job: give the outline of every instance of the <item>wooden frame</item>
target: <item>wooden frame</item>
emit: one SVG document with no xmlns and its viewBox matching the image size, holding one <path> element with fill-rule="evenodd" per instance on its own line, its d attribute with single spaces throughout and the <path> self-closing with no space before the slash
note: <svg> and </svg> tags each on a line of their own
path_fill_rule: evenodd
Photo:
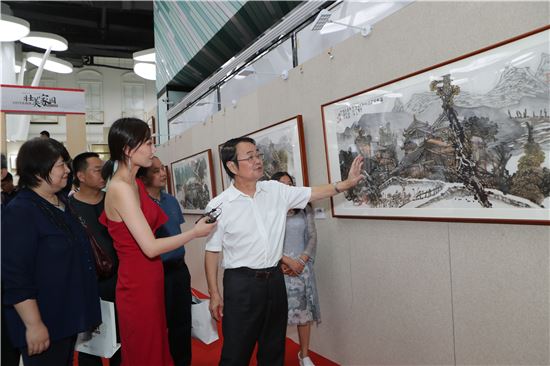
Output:
<svg viewBox="0 0 550 366">
<path fill-rule="evenodd" d="M 216 194 L 215 179 L 213 173 L 213 165 L 211 148 L 176 161 L 171 163 L 171 174 L 173 182 L 172 189 L 172 193 L 178 201 L 183 213 L 188 214 L 202 214 L 208 203 Z"/>
<path fill-rule="evenodd" d="M 259 151 L 264 154 L 264 179 L 269 179 L 269 176 L 280 170 L 286 171 L 292 175 L 297 186 L 306 186 L 310 183 L 308 181 L 307 162 L 305 148 L 302 116 L 298 115 L 255 131 L 244 136 L 253 138 L 256 141 Z M 220 166 L 223 190 L 228 187 L 230 179 L 222 165 L 221 153 L 220 156 Z M 288 162 L 275 162 L 272 158 L 276 154 L 280 156 L 281 153 Z M 219 154 L 223 145 L 219 144 L 218 149 Z M 271 146 L 267 146 L 266 141 L 274 144 Z M 277 145 L 281 147 L 277 150 L 273 150 Z"/>
<path fill-rule="evenodd" d="M 166 179 L 166 183 L 165 188 L 164 188 L 166 192 L 172 195 L 175 195 L 173 190 L 172 183 L 172 173 L 169 166 L 167 165 L 163 165 L 164 169 L 167 176 Z"/>
<path fill-rule="evenodd" d="M 550 71 L 547 66 L 550 26 L 542 28 L 370 88 L 321 106 L 329 181 L 336 182 L 346 178 L 351 160 L 360 153 L 365 158 L 364 171 L 367 178 L 354 189 L 331 199 L 333 216 L 348 218 L 506 223 L 550 225 L 550 122 L 548 107 L 550 103 Z"/>
</svg>

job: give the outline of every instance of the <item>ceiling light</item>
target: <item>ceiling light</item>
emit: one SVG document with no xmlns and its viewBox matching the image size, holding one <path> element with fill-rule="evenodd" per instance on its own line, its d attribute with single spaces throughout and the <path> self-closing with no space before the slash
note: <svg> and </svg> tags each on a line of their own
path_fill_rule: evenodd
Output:
<svg viewBox="0 0 550 366">
<path fill-rule="evenodd" d="M 343 26 L 360 30 L 362 36 L 366 37 L 372 31 L 372 27 L 369 25 L 361 27 L 356 26 L 338 22 L 330 20 L 330 16 L 331 17 L 333 13 L 323 8 L 319 13 L 314 21 L 310 31 L 318 31 L 322 30 L 325 25 L 329 23 L 336 24 Z"/>
<path fill-rule="evenodd" d="M 156 66 L 154 63 L 140 62 L 136 62 L 134 65 L 134 72 L 139 76 L 145 79 L 150 80 L 156 80 Z"/>
<path fill-rule="evenodd" d="M 52 72 L 64 74 L 69 74 L 73 72 L 73 67 L 71 63 L 67 61 L 57 58 L 53 56 L 49 56 L 44 65 L 44 69 Z M 28 52 L 26 55 L 27 61 L 38 67 L 40 66 L 43 56 L 42 54 L 35 52 Z"/>
<path fill-rule="evenodd" d="M 30 24 L 23 19 L 8 15 L 1 14 L 0 23 L 0 42 L 5 42 L 16 41 L 24 37 L 29 34 L 30 28 Z"/>
<path fill-rule="evenodd" d="M 155 48 L 150 48 L 152 49 L 148 49 L 136 52 L 133 53 L 133 58 L 135 61 L 146 62 L 155 62 Z"/>
<path fill-rule="evenodd" d="M 64 51 L 68 49 L 68 41 L 64 38 L 58 35 L 52 33 L 40 32 L 30 32 L 28 35 L 20 40 L 22 42 L 29 45 L 48 50 L 50 47 L 52 51 Z"/>
<path fill-rule="evenodd" d="M 214 105 L 221 105 L 221 103 L 217 102 L 203 101 L 196 103 L 196 106 L 201 106 L 213 104 Z"/>
</svg>

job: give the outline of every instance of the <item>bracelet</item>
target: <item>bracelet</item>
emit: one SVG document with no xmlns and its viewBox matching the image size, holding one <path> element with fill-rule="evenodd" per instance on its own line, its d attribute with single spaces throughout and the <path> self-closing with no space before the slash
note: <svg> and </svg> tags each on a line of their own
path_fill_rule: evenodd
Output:
<svg viewBox="0 0 550 366">
<path fill-rule="evenodd" d="M 297 260 L 298 262 L 305 266 L 306 264 L 304 260 L 302 258 L 298 257 Z"/>
<path fill-rule="evenodd" d="M 342 191 L 338 189 L 338 183 L 342 182 L 340 181 L 338 182 L 336 182 L 332 183 L 333 186 L 337 194 L 342 193 Z"/>
</svg>

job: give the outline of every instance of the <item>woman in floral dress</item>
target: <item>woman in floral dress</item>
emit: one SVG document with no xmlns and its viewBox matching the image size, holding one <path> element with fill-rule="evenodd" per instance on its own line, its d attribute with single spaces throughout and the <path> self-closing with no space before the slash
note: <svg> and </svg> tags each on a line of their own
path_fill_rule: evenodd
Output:
<svg viewBox="0 0 550 366">
<path fill-rule="evenodd" d="M 316 251 L 317 237 L 314 219 L 313 210 L 309 204 L 304 210 L 290 210 L 287 215 L 282 263 L 282 268 L 284 273 L 288 299 L 288 325 L 297 325 L 300 347 L 298 358 L 301 366 L 310 366 L 314 365 L 308 355 L 310 332 L 312 322 L 320 323 L 320 316 L 319 303 L 313 266 Z M 278 172 L 273 175 L 271 179 L 289 185 L 294 185 L 293 178 L 286 172 Z"/>
</svg>

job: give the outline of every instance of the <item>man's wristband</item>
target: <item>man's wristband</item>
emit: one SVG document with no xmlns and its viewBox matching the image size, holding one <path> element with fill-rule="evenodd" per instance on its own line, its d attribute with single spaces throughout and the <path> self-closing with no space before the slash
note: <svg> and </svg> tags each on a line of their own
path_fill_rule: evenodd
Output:
<svg viewBox="0 0 550 366">
<path fill-rule="evenodd" d="M 340 181 L 338 182 L 336 182 L 332 183 L 333 186 L 337 194 L 341 193 L 343 192 L 339 189 L 338 188 L 338 183 L 342 182 Z"/>
</svg>

